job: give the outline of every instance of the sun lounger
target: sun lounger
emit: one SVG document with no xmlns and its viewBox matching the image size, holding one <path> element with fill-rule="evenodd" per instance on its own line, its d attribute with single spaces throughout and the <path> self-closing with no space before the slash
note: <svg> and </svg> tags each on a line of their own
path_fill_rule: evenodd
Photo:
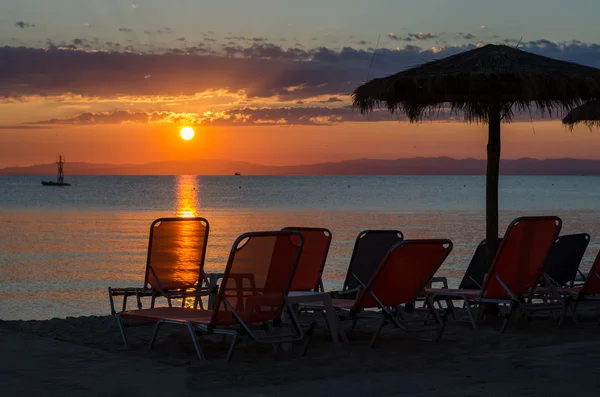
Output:
<svg viewBox="0 0 600 397">
<path fill-rule="evenodd" d="M 567 297 L 572 313 L 573 318 L 577 323 L 577 310 L 580 304 L 587 302 L 600 303 L 600 251 L 596 257 L 585 279 L 584 283 L 581 287 L 571 288 L 557 288 L 556 291 Z"/>
<path fill-rule="evenodd" d="M 346 299 L 355 299 L 358 295 L 361 284 L 356 280 L 370 280 L 372 276 L 380 264 L 391 248 L 404 239 L 402 232 L 398 230 L 366 230 L 359 233 L 356 239 L 349 265 L 342 290 L 337 292 L 332 293 L 335 298 Z"/>
<path fill-rule="evenodd" d="M 194 305 L 203 304 L 199 297 L 208 295 L 208 289 L 203 282 L 204 277 L 203 271 L 209 228 L 209 222 L 203 218 L 195 218 L 160 218 L 151 223 L 146 266 L 143 284 L 139 287 L 119 288 L 108 287 L 111 314 L 116 314 L 114 297 L 123 296 L 122 311 L 126 310 L 127 298 L 131 296 L 136 296 L 138 309 L 142 308 L 141 297 L 151 296 L 151 302 L 150 307 L 154 307 L 156 297 L 165 297 L 170 307 L 173 299 L 182 299 L 182 306 L 185 302 L 185 298 L 194 298 Z"/>
<path fill-rule="evenodd" d="M 125 320 L 133 320 L 156 323 L 155 330 L 150 346 L 152 347 L 163 324 L 185 325 L 190 335 L 198 356 L 202 361 L 204 357 L 195 334 L 231 336 L 231 342 L 227 359 L 229 361 L 239 337 L 246 337 L 260 343 L 271 344 L 278 344 L 296 341 L 304 338 L 305 334 L 294 313 L 291 311 L 292 323 L 289 331 L 282 331 L 284 327 L 280 320 L 282 311 L 287 304 L 286 299 L 303 244 L 302 234 L 292 231 L 246 233 L 238 238 L 233 245 L 216 299 L 214 310 L 198 310 L 190 308 L 161 308 L 126 311 L 116 314 L 125 344 Z"/>
<path fill-rule="evenodd" d="M 452 244 L 450 240 L 442 239 L 438 240 L 407 240 L 399 242 L 390 249 L 370 279 L 366 281 L 356 278 L 358 284 L 362 287 L 356 299 L 333 299 L 332 305 L 339 311 L 341 316 L 346 316 L 354 322 L 353 327 L 359 319 L 378 319 L 379 324 L 371 340 L 372 347 L 384 325 L 392 325 L 408 332 L 436 331 L 436 336 L 433 340 L 437 341 L 442 336 L 444 329 L 444 320 L 431 303 L 423 308 L 414 308 L 412 304 L 418 296 L 422 296 L 424 288 L 444 261 L 452 249 Z M 319 310 L 322 306 L 318 304 L 308 303 L 305 307 L 310 310 Z M 424 312 L 428 317 L 413 316 Z M 427 323 L 433 320 L 433 324 Z"/>
<path fill-rule="evenodd" d="M 290 291 L 323 291 L 321 278 L 327 257 L 332 238 L 332 234 L 328 229 L 324 228 L 294 227 L 287 227 L 282 229 L 283 231 L 288 230 L 295 230 L 302 234 L 304 242 L 301 255 L 298 264 L 291 286 Z"/>
<path fill-rule="evenodd" d="M 548 256 L 546 263 L 544 267 L 544 271 L 555 286 L 560 287 L 573 287 L 576 278 L 578 274 L 578 270 L 582 259 L 590 241 L 590 236 L 586 233 L 575 234 L 559 236 L 552 248 Z"/>
<path fill-rule="evenodd" d="M 509 226 L 492 264 L 486 276 L 481 289 L 438 289 L 428 288 L 425 293 L 435 301 L 440 300 L 457 299 L 463 301 L 472 326 L 477 330 L 474 308 L 484 303 L 493 303 L 509 306 L 500 331 L 503 332 L 514 309 L 519 308 L 527 313 L 544 310 L 549 311 L 563 310 L 563 317 L 567 301 L 559 296 L 548 297 L 544 303 L 531 302 L 531 297 L 541 277 L 544 264 L 553 244 L 557 238 L 563 222 L 557 217 L 549 216 L 547 217 L 524 217 L 515 219 Z"/>
</svg>

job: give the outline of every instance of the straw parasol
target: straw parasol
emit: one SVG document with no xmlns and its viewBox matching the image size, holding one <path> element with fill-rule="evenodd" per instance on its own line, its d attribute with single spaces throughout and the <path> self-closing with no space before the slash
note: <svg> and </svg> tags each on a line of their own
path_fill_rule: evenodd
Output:
<svg viewBox="0 0 600 397">
<path fill-rule="evenodd" d="M 569 125 L 572 129 L 577 123 L 583 123 L 591 128 L 595 126 L 600 128 L 600 100 L 588 102 L 570 111 L 565 118 L 562 119 L 563 124 Z"/>
<path fill-rule="evenodd" d="M 551 116 L 560 111 L 567 111 L 589 100 L 600 99 L 600 69 L 548 58 L 507 46 L 490 44 L 418 66 L 387 77 L 374 79 L 358 87 L 353 94 L 353 104 L 364 114 L 370 113 L 375 106 L 384 105 L 391 113 L 403 111 L 411 122 L 418 122 L 433 113 L 447 108 L 453 113 L 462 113 L 466 122 L 483 122 L 489 124 L 487 152 L 488 160 L 486 178 L 486 230 L 488 264 L 491 264 L 497 248 L 498 226 L 498 191 L 499 163 L 501 150 L 500 121 L 510 122 L 514 111 L 520 112 L 535 109 Z"/>
</svg>

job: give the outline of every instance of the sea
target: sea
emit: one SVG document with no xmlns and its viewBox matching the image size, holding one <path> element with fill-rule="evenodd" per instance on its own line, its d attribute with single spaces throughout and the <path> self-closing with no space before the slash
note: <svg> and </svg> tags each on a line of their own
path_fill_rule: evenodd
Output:
<svg viewBox="0 0 600 397">
<path fill-rule="evenodd" d="M 150 225 L 155 218 L 175 216 L 203 216 L 211 222 L 205 269 L 209 272 L 223 270 L 232 243 L 237 236 L 247 231 L 276 230 L 286 226 L 328 227 L 332 232 L 333 239 L 324 273 L 325 289 L 337 289 L 342 285 L 355 239 L 360 231 L 368 229 L 400 229 L 407 238 L 450 238 L 454 244 L 453 250 L 436 275 L 448 277 L 451 286 L 457 285 L 476 247 L 485 235 L 485 177 L 475 176 L 187 176 L 72 176 L 65 179 L 73 185 L 66 187 L 41 186 L 42 176 L 0 176 L 0 319 L 45 319 L 59 317 L 109 314 L 107 287 L 142 286 Z M 600 177 L 588 176 L 556 177 L 505 177 L 500 178 L 500 227 L 503 231 L 513 218 L 526 215 L 559 215 L 563 220 L 562 234 L 588 232 L 592 237 L 581 268 L 589 268 L 600 247 Z"/>
</svg>

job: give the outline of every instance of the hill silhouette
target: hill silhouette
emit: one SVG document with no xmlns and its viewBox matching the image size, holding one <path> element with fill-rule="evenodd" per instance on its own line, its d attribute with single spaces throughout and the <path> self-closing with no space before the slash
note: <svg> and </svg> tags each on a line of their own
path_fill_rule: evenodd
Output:
<svg viewBox="0 0 600 397">
<path fill-rule="evenodd" d="M 455 159 L 448 157 L 436 157 L 432 158 L 418 157 L 392 160 L 370 159 L 361 159 L 303 165 L 283 166 L 270 166 L 244 162 L 221 160 L 170 161 L 141 164 L 99 164 L 79 162 L 66 163 L 65 168 L 66 175 L 227 175 L 232 175 L 237 172 L 246 175 L 485 175 L 486 161 L 479 159 Z M 544 159 L 523 158 L 514 160 L 501 160 L 500 170 L 502 175 L 600 175 L 600 160 L 572 159 Z M 7 167 L 0 170 L 0 174 L 25 175 L 51 175 L 56 173 L 56 165 L 52 163 L 18 167 Z"/>
</svg>

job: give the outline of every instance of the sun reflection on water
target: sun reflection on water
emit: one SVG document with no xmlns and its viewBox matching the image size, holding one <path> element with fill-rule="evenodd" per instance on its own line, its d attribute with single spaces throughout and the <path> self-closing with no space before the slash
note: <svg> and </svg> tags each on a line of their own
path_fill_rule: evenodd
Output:
<svg viewBox="0 0 600 397">
<path fill-rule="evenodd" d="M 177 177 L 176 189 L 177 189 L 176 217 L 189 218 L 196 217 L 198 213 L 198 205 L 199 207 L 196 188 L 196 176 L 188 175 L 181 175 Z"/>
</svg>

